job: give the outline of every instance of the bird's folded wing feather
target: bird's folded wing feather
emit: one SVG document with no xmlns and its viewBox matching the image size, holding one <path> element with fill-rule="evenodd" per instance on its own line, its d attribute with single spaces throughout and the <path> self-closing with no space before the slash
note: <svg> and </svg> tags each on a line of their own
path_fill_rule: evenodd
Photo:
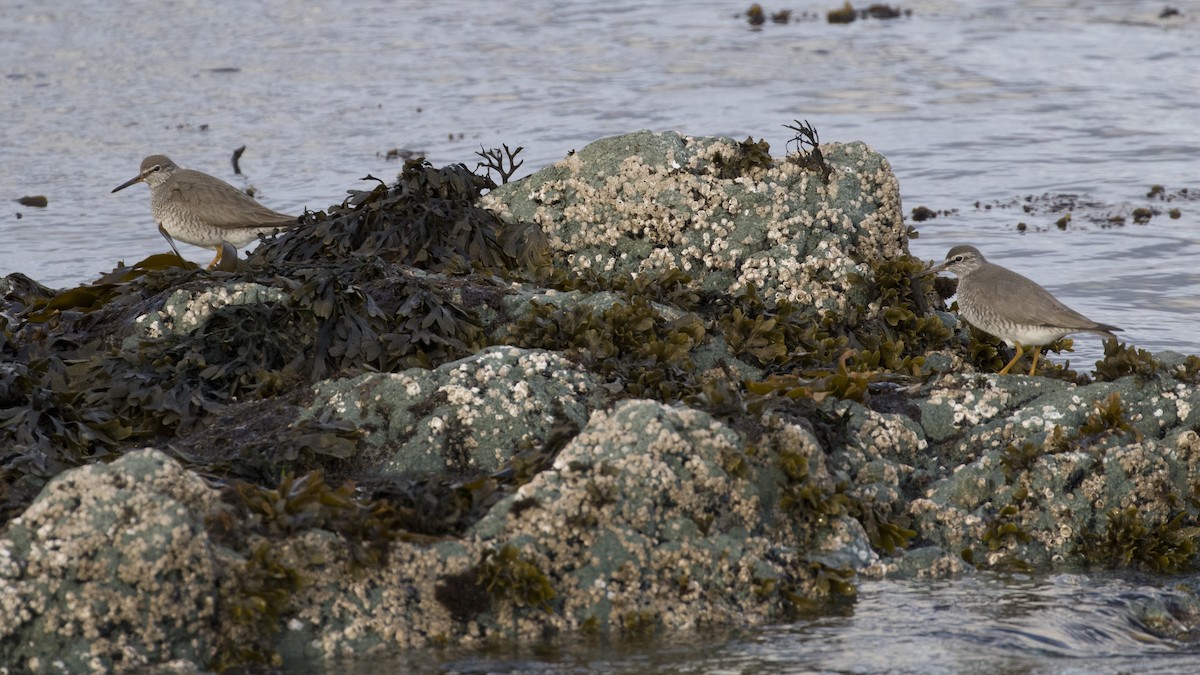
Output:
<svg viewBox="0 0 1200 675">
<path fill-rule="evenodd" d="M 993 304 L 993 308 L 999 316 L 1014 323 L 1028 325 L 1044 325 L 1051 324 L 1057 327 L 1087 329 L 1096 328 L 1099 324 L 1068 307 L 1035 282 L 1013 272 L 1011 276 L 1005 277 L 1002 290 L 989 281 L 988 293 L 997 295 L 1002 294 L 1006 297 L 1005 301 Z"/>
<path fill-rule="evenodd" d="M 207 223 L 217 227 L 232 229 L 259 226 L 268 227 L 272 226 L 285 227 L 295 224 L 296 218 L 270 209 L 260 204 L 244 193 L 225 183 L 204 181 L 196 183 L 179 182 L 171 186 L 171 199 L 184 208 L 203 214 Z"/>
</svg>

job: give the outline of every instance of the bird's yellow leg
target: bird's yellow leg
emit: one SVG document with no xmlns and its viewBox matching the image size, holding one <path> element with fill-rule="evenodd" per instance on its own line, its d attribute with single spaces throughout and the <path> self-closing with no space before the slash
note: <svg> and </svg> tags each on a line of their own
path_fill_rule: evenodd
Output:
<svg viewBox="0 0 1200 675">
<path fill-rule="evenodd" d="M 1024 353 L 1022 346 L 1018 343 L 1014 343 L 1016 351 L 1014 357 L 997 373 L 1001 375 L 1007 374 L 1014 364 L 1021 358 Z"/>
<path fill-rule="evenodd" d="M 1036 346 L 1033 355 L 1033 363 L 1029 374 L 1032 376 L 1035 374 L 1036 367 L 1038 362 L 1038 358 L 1040 354 L 1040 346 Z"/>
<path fill-rule="evenodd" d="M 207 267 L 206 269 L 211 270 L 215 269 L 218 265 L 222 257 L 223 250 L 223 246 L 218 245 L 216 248 L 216 254 L 214 258 Z"/>
</svg>

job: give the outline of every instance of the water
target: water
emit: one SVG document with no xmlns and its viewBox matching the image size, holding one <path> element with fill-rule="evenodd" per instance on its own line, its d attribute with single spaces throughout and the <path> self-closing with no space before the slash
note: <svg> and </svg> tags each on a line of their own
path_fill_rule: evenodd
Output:
<svg viewBox="0 0 1200 675">
<path fill-rule="evenodd" d="M 238 3 L 77 0 L 68 4 L 10 0 L 0 4 L 0 232 L 0 275 L 19 271 L 53 287 L 83 283 L 116 265 L 167 250 L 152 224 L 145 186 L 109 193 L 136 173 L 141 157 L 157 152 L 243 187 L 253 185 L 264 205 L 291 213 L 336 203 L 368 173 L 391 180 L 401 165 L 384 157 L 393 147 L 424 152 L 432 163 L 475 162 L 479 147 L 525 146 L 523 176 L 598 138 L 642 129 L 765 139 L 782 156 L 793 120 L 812 121 L 825 141 L 863 140 L 889 158 L 900 180 L 906 210 L 919 205 L 953 212 L 920 224 L 912 254 L 931 261 L 959 242 L 977 244 L 990 258 L 1036 279 L 1085 315 L 1125 327 L 1124 338 L 1145 349 L 1196 352 L 1193 316 L 1200 305 L 1199 126 L 1200 5 L 1180 3 L 1182 18 L 1158 19 L 1163 1 L 1000 0 L 906 2 L 911 18 L 833 26 L 819 20 L 750 29 L 740 14 L 750 2 L 532 0 L 524 3 L 347 1 Z M 1138 588 L 1133 582 L 1081 576 L 1028 580 L 868 583 L 849 613 L 694 643 L 679 635 L 644 648 L 563 648 L 556 662 L 519 646 L 507 655 L 414 655 L 450 672 L 636 671 L 647 663 L 678 672 L 876 672 L 925 672 L 931 654 L 950 672 L 1173 672 L 1193 648 L 1137 632 L 1107 599 Z M 1182 217 L 1110 227 L 1103 220 L 1141 206 L 1180 207 Z M 1043 208 L 1068 194 L 1093 205 L 1074 208 L 1066 231 L 1054 226 L 1063 213 Z M 1072 364 L 1086 370 L 1100 352 L 1098 339 L 1080 336 Z M 1145 197 L 1153 183 L 1193 195 L 1167 204 Z M 47 209 L 21 207 L 10 200 L 39 193 L 50 199 Z M 244 178 L 232 174 L 229 157 L 242 144 Z M 821 14 L 840 2 L 791 7 Z M 185 245 L 185 253 L 202 264 L 210 254 Z M 1021 199 L 1049 194 L 1026 214 Z M 1000 605 L 1022 610 L 1015 617 L 991 612 Z"/>
<path fill-rule="evenodd" d="M 1042 675 L 1144 673 L 1195 673 L 1200 659 L 1200 645 L 1175 635 L 1183 629 L 1181 594 L 1159 580 L 1066 574 L 1040 577 L 982 574 L 971 577 L 939 581 L 874 581 L 861 584 L 857 601 L 823 617 L 731 633 L 687 634 L 670 640 L 615 645 L 575 638 L 487 649 L 450 649 L 421 651 L 385 662 L 398 671 L 472 675 L 488 673 L 692 673 L 701 674 L 800 673 L 880 673 L 926 675 L 973 673 L 1038 673 Z M 326 671 L 360 675 L 378 671 L 381 663 L 334 664 Z M 1154 629 L 1146 619 L 1145 607 L 1169 611 L 1152 612 Z"/>
</svg>

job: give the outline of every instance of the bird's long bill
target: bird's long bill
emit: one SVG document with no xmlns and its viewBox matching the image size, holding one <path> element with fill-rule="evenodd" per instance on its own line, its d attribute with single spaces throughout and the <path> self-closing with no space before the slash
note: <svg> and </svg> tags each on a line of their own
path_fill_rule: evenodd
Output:
<svg viewBox="0 0 1200 675">
<path fill-rule="evenodd" d="M 111 192 L 114 193 L 130 186 L 137 183 L 142 181 L 145 175 L 144 174 L 140 174 L 132 179 L 120 185 L 112 190 Z"/>
<path fill-rule="evenodd" d="M 945 262 L 933 266 L 916 275 L 919 277 L 935 274 L 942 271 L 947 267 L 947 263 Z"/>
</svg>

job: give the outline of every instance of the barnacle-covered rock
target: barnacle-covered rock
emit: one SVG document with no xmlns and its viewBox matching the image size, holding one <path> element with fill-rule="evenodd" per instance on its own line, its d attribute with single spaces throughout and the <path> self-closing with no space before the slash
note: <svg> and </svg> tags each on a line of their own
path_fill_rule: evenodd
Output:
<svg viewBox="0 0 1200 675">
<path fill-rule="evenodd" d="M 488 193 L 481 202 L 510 220 L 534 222 L 547 234 L 551 250 L 565 256 L 575 269 L 593 269 L 605 274 L 643 273 L 679 269 L 692 276 L 703 290 L 732 295 L 753 283 L 770 301 L 787 300 L 801 304 L 814 315 L 823 310 L 846 316 L 878 301 L 865 286 L 851 283 L 853 275 L 872 277 L 869 261 L 898 259 L 907 255 L 907 240 L 896 179 L 885 159 L 861 143 L 825 144 L 820 148 L 829 172 L 813 171 L 797 156 L 774 160 L 755 143 L 645 131 L 596 141 L 549 168 Z"/>
<path fill-rule="evenodd" d="M 827 595 L 815 585 L 814 565 L 818 557 L 861 547 L 862 527 L 843 513 L 810 520 L 789 517 L 785 510 L 775 510 L 789 485 L 809 487 L 813 496 L 832 497 L 832 484 L 819 476 L 785 477 L 777 468 L 780 451 L 803 453 L 822 474 L 822 449 L 803 434 L 791 440 L 787 429 L 779 430 L 779 447 L 748 459 L 750 468 L 740 477 L 729 472 L 744 451 L 740 436 L 705 413 L 635 399 L 594 415 L 588 426 L 559 455 L 552 470 L 541 473 L 490 512 L 469 533 L 518 545 L 537 559 L 559 593 L 558 615 L 547 619 L 574 627 L 589 625 L 620 628 L 628 617 L 638 614 L 659 628 L 674 629 L 739 621 L 757 623 L 778 616 L 791 601 L 781 601 L 781 592 L 818 601 Z M 873 556 L 868 545 L 851 556 L 859 566 L 867 566 Z"/>
<path fill-rule="evenodd" d="M 1048 362 L 1039 377 L 985 374 L 1004 362 L 1003 346 L 989 336 L 961 330 L 907 253 L 896 183 L 885 160 L 860 143 L 820 144 L 808 125 L 796 128 L 802 151 L 774 160 L 765 143 L 644 132 L 598 141 L 549 169 L 499 188 L 463 167 L 407 162 L 395 185 L 378 184 L 314 214 L 223 271 L 205 272 L 164 253 L 114 270 L 93 283 L 57 292 L 16 274 L 0 280 L 0 597 L 0 661 L 30 670 L 131 667 L 179 658 L 216 670 L 295 664 L 393 649 L 580 631 L 636 635 L 703 625 L 772 622 L 854 597 L 856 576 L 943 576 L 982 569 L 1028 571 L 1082 564 L 1170 573 L 1200 564 L 1200 357 L 1151 353 L 1111 342 L 1092 379 Z"/>
<path fill-rule="evenodd" d="M 644 400 L 629 400 L 593 414 L 586 427 L 560 451 L 552 466 L 500 502 L 456 541 L 417 545 L 402 541 L 392 545 L 386 565 L 347 575 L 338 570 L 345 554 L 310 539 L 307 547 L 287 546 L 285 551 L 319 550 L 314 582 L 294 595 L 298 631 L 317 635 L 320 656 L 367 652 L 374 648 L 416 646 L 430 640 L 477 641 L 494 635 L 535 637 L 549 630 L 603 630 L 636 634 L 708 625 L 761 623 L 853 594 L 852 569 L 868 567 L 877 561 L 860 524 L 843 508 L 815 437 L 797 426 L 781 423 L 762 452 L 746 457 L 740 436 L 705 413 Z M 796 500 L 794 507 L 779 506 L 788 494 Z M 789 475 L 781 465 L 807 467 Z"/>
<path fill-rule="evenodd" d="M 235 282 L 196 289 L 180 289 L 167 296 L 157 310 L 134 318 L 134 329 L 121 345 L 125 349 L 136 349 L 139 341 L 160 338 L 164 336 L 189 333 L 198 329 L 223 308 L 231 306 L 269 304 L 286 305 L 289 295 L 277 288 L 255 283 Z"/>
<path fill-rule="evenodd" d="M 591 410 L 604 400 L 590 373 L 553 352 L 493 346 L 472 356 L 432 369 L 409 369 L 395 373 L 373 373 L 346 380 L 325 380 L 315 385 L 311 410 L 301 417 L 336 418 L 354 424 L 365 444 L 373 449 L 359 459 L 374 466 L 378 474 L 495 472 L 507 464 L 515 452 L 546 437 L 553 427 L 567 421 L 583 427 Z"/>
<path fill-rule="evenodd" d="M 218 494 L 199 477 L 157 451 L 133 451 L 110 464 L 95 464 L 65 473 L 47 485 L 35 502 L 18 518 L 9 523 L 0 539 L 0 662 L 25 672 L 100 672 L 130 669 L 177 659 L 205 662 L 217 643 L 218 583 L 224 568 L 205 531 L 204 517 L 217 506 Z"/>
<path fill-rule="evenodd" d="M 1080 386 L 1038 378 L 989 376 L 976 388 L 959 377 L 947 376 L 937 381 L 919 404 L 931 451 L 908 472 L 910 486 L 923 485 L 908 507 L 915 529 L 946 552 L 958 551 L 973 565 L 999 569 L 1033 569 L 1078 560 L 1105 567 L 1132 567 L 1154 571 L 1184 570 L 1196 565 L 1200 532 L 1200 514 L 1195 511 L 1195 485 L 1200 484 L 1200 455 L 1192 429 L 1200 422 L 1200 394 L 1190 382 L 1167 376 L 1149 380 L 1127 375 L 1117 381 Z"/>
</svg>

